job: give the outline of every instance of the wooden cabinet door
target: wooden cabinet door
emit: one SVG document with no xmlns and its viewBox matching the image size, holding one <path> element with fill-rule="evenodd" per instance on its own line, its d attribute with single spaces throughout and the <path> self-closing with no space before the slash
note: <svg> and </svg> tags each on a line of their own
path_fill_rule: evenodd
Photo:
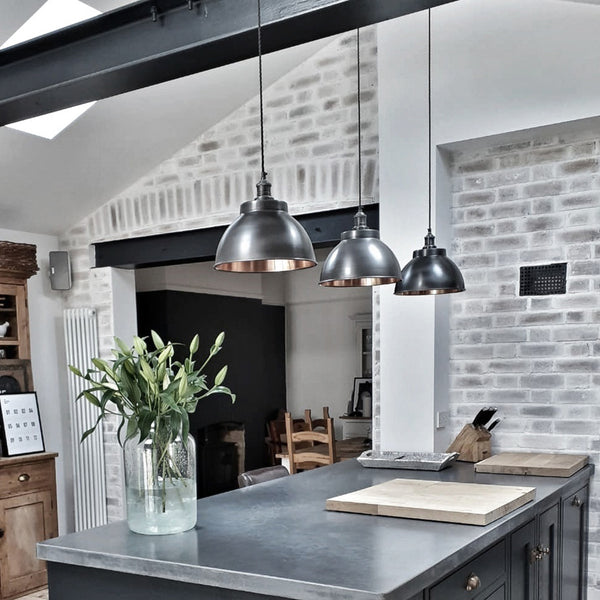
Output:
<svg viewBox="0 0 600 600">
<path fill-rule="evenodd" d="M 534 600 L 535 596 L 535 566 L 532 562 L 531 557 L 531 552 L 535 544 L 535 520 L 532 520 L 510 535 L 510 579 L 509 584 L 511 600 Z"/>
<path fill-rule="evenodd" d="M 562 504 L 562 551 L 561 580 L 562 600 L 584 600 L 585 596 L 587 564 L 587 524 L 589 488 L 586 486 L 570 496 L 563 499 Z"/>
<path fill-rule="evenodd" d="M 0 529 L 3 535 L 0 540 L 0 593 L 3 599 L 45 585 L 47 581 L 46 562 L 36 559 L 36 543 L 57 535 L 56 514 L 51 491 L 41 491 L 0 500 Z"/>
<path fill-rule="evenodd" d="M 548 549 L 549 553 L 544 555 L 541 559 L 537 561 L 538 574 L 537 578 L 538 588 L 537 600 L 558 600 L 559 596 L 559 558 L 560 546 L 559 542 L 560 538 L 559 525 L 559 505 L 557 504 L 542 513 L 539 518 L 539 522 L 538 543 L 540 547 Z"/>
</svg>

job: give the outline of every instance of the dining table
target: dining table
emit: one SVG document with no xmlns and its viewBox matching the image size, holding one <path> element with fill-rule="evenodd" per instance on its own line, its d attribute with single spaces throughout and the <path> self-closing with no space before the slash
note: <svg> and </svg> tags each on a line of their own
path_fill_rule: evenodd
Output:
<svg viewBox="0 0 600 600">
<path fill-rule="evenodd" d="M 336 462 L 339 462 L 356 458 L 361 455 L 364 451 L 371 449 L 372 443 L 371 439 L 361 436 L 339 440 L 335 440 L 336 458 Z M 280 459 L 283 466 L 290 470 L 289 461 L 289 457 L 287 452 L 280 452 L 275 455 L 277 459 Z M 327 444 L 320 444 L 310 448 L 311 453 L 328 454 L 328 448 Z M 302 454 L 302 448 L 297 452 Z"/>
</svg>

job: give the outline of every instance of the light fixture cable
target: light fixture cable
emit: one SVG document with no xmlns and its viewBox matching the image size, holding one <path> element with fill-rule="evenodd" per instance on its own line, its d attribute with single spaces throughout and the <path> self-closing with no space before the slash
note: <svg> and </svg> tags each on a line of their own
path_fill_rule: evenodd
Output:
<svg viewBox="0 0 600 600">
<path fill-rule="evenodd" d="M 432 140 L 432 104 L 431 81 L 431 9 L 428 9 L 428 235 L 432 235 L 431 225 L 432 219 L 432 162 L 431 158 Z"/>
<path fill-rule="evenodd" d="M 257 0 L 258 25 L 258 29 L 257 33 L 258 37 L 258 52 L 259 74 L 259 93 L 260 115 L 261 163 L 261 178 L 266 179 L 267 174 L 265 170 L 264 149 L 264 120 L 263 97 L 263 83 L 262 60 L 262 32 L 261 9 L 261 0 Z"/>
<path fill-rule="evenodd" d="M 361 135 L 362 131 L 361 120 L 361 81 L 360 58 L 360 29 L 357 27 L 356 34 L 356 48 L 357 70 L 357 115 L 358 137 L 358 206 L 359 212 L 363 212 L 362 209 L 362 156 Z"/>
</svg>

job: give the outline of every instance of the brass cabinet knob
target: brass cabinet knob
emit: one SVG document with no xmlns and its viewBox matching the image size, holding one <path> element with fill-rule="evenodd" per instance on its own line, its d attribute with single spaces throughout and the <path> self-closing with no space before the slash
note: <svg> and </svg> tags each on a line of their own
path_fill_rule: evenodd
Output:
<svg viewBox="0 0 600 600">
<path fill-rule="evenodd" d="M 571 504 L 576 507 L 581 507 L 582 503 L 581 499 L 576 495 L 573 499 Z"/>
<path fill-rule="evenodd" d="M 25 473 L 18 475 L 18 481 L 21 482 L 26 482 L 30 480 L 30 475 L 26 473 Z"/>
<path fill-rule="evenodd" d="M 481 581 L 479 577 L 475 574 L 473 572 L 468 578 L 466 583 L 465 590 L 468 591 L 472 591 L 478 589 L 481 585 Z"/>
<path fill-rule="evenodd" d="M 543 546 L 542 544 L 539 548 L 540 553 L 544 556 L 550 555 L 550 548 L 547 546 Z"/>
</svg>

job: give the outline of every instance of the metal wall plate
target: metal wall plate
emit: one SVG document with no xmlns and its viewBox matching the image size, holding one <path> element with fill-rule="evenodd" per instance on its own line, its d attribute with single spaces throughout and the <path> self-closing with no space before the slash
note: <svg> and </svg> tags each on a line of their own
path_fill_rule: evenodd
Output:
<svg viewBox="0 0 600 600">
<path fill-rule="evenodd" d="M 552 264 L 520 267 L 520 296 L 562 294 L 566 294 L 566 279 L 567 263 L 556 263 Z"/>
</svg>

